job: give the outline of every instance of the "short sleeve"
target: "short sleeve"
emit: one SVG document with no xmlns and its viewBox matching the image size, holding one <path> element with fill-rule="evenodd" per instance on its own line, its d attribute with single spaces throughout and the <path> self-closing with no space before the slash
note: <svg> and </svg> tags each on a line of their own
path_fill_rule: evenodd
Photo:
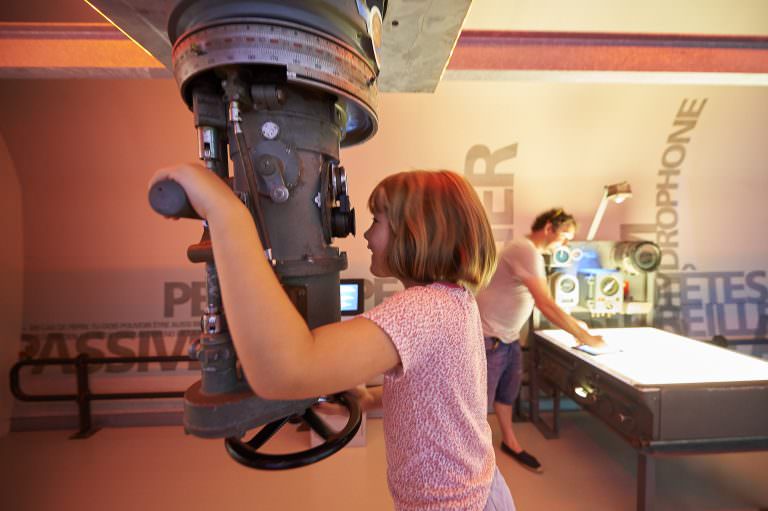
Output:
<svg viewBox="0 0 768 511">
<path fill-rule="evenodd" d="M 546 276 L 542 257 L 534 248 L 523 245 L 518 245 L 509 254 L 509 260 L 514 274 L 523 281 L 529 278 L 545 278 Z"/>
<path fill-rule="evenodd" d="M 430 314 L 428 307 L 429 302 L 426 298 L 426 287 L 412 287 L 392 296 L 369 311 L 365 312 L 362 316 L 372 321 L 386 333 L 393 343 L 399 355 L 403 374 L 421 359 L 421 353 L 431 349 L 430 342 L 430 336 L 425 334 L 431 330 L 424 323 L 434 316 L 434 311 Z"/>
</svg>

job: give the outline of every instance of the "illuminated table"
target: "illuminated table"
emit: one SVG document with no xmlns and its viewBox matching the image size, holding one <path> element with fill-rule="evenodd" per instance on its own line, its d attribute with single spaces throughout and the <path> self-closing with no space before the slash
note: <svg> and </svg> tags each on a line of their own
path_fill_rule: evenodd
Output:
<svg viewBox="0 0 768 511">
<path fill-rule="evenodd" d="M 531 373 L 531 419 L 546 438 L 558 436 L 559 392 L 563 393 L 604 422 L 631 444 L 638 452 L 637 510 L 651 509 L 655 484 L 653 454 L 678 454 L 768 450 L 768 362 L 654 328 L 591 329 L 594 334 L 603 336 L 609 349 L 606 354 L 592 355 L 576 349 L 573 337 L 562 330 L 541 330 L 533 333 Z M 544 386 L 554 388 L 553 417 L 552 426 L 545 423 L 539 411 L 539 391 Z"/>
</svg>

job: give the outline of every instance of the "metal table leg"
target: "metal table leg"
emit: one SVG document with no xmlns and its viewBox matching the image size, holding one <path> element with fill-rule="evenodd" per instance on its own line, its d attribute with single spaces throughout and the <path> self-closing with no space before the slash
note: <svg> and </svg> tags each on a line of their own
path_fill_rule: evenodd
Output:
<svg viewBox="0 0 768 511">
<path fill-rule="evenodd" d="M 530 420 L 537 428 L 546 439 L 559 438 L 559 390 L 553 386 L 554 393 L 553 400 L 553 426 L 549 426 L 542 418 L 540 412 L 540 379 L 537 369 L 539 355 L 534 341 L 532 348 L 532 356 L 529 370 L 530 378 Z"/>
<path fill-rule="evenodd" d="M 655 459 L 649 454 L 638 452 L 637 490 L 637 511 L 651 511 L 653 508 L 656 483 L 655 480 Z"/>
</svg>

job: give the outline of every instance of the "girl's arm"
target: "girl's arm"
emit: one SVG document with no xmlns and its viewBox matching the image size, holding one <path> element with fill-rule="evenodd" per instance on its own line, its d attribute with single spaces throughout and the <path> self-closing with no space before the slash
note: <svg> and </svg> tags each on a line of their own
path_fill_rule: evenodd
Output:
<svg viewBox="0 0 768 511">
<path fill-rule="evenodd" d="M 400 364 L 399 356 L 389 336 L 374 323 L 363 318 L 321 326 L 311 331 L 286 295 L 266 258 L 249 212 L 222 180 L 200 165 L 188 164 L 157 171 L 151 183 L 164 179 L 176 180 L 185 190 L 193 207 L 208 222 L 227 320 L 238 356 L 249 384 L 255 393 L 267 399 L 288 399 L 303 398 L 345 390 L 386 371 Z"/>
</svg>

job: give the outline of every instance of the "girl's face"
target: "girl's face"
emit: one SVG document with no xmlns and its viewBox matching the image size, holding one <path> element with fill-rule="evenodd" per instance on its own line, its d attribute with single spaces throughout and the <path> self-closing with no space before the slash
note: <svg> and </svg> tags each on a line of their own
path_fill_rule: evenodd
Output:
<svg viewBox="0 0 768 511">
<path fill-rule="evenodd" d="M 372 253 L 370 270 L 372 274 L 378 277 L 386 277 L 391 276 L 387 263 L 387 250 L 390 234 L 388 220 L 385 213 L 382 212 L 378 213 L 374 213 L 372 223 L 368 230 L 363 234 L 368 243 L 367 247 Z"/>
</svg>

